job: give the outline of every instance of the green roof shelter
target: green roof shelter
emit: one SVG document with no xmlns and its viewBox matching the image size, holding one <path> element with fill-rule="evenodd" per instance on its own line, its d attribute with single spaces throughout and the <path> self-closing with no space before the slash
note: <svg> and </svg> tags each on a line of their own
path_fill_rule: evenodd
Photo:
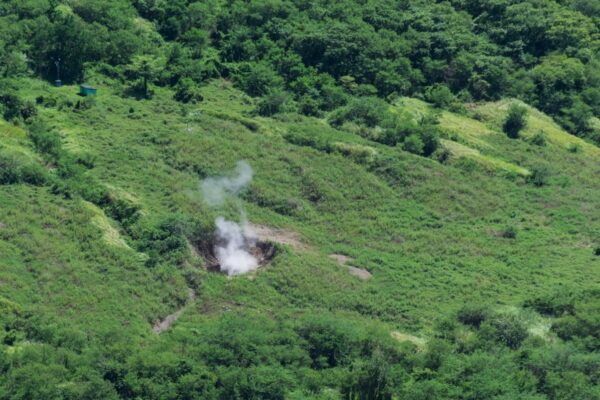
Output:
<svg viewBox="0 0 600 400">
<path fill-rule="evenodd" d="M 81 85 L 80 86 L 80 95 L 85 96 L 92 96 L 96 95 L 97 89 L 94 87 L 89 85 L 83 84 Z"/>
</svg>

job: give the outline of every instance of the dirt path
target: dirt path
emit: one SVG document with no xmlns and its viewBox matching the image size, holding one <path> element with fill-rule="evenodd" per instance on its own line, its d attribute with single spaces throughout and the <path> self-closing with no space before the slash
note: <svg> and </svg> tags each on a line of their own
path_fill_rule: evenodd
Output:
<svg viewBox="0 0 600 400">
<path fill-rule="evenodd" d="M 188 300 L 185 305 L 184 305 L 179 309 L 175 312 L 156 322 L 153 326 L 153 330 L 156 334 L 160 334 L 171 327 L 171 326 L 179 317 L 187 306 L 195 301 L 196 295 L 194 289 L 188 288 Z"/>
</svg>

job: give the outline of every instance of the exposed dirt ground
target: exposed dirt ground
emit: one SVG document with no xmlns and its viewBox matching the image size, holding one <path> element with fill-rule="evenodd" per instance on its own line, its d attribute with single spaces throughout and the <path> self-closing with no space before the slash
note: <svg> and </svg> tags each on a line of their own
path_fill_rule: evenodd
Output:
<svg viewBox="0 0 600 400">
<path fill-rule="evenodd" d="M 341 254 L 334 254 L 329 254 L 329 257 L 337 261 L 339 265 L 343 267 L 348 266 L 348 272 L 352 275 L 357 277 L 362 280 L 367 280 L 373 277 L 371 273 L 365 269 L 347 265 L 351 263 L 355 260 L 348 256 Z"/>
<path fill-rule="evenodd" d="M 283 229 L 273 228 L 265 225 L 255 224 L 249 224 L 249 228 L 254 232 L 260 241 L 265 241 L 288 245 L 298 250 L 306 250 L 309 246 L 302 242 L 299 235 L 295 232 Z"/>
</svg>

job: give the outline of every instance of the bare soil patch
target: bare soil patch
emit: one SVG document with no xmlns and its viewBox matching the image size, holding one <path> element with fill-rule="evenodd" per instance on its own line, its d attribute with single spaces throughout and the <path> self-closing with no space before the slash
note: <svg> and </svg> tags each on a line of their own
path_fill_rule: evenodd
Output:
<svg viewBox="0 0 600 400">
<path fill-rule="evenodd" d="M 354 260 L 353 258 L 346 255 L 334 253 L 329 255 L 329 257 L 335 260 L 339 265 L 343 267 L 347 266 L 348 272 L 352 275 L 357 277 L 362 280 L 367 280 L 373 277 L 371 273 L 365 269 L 347 265 L 353 262 Z"/>
<path fill-rule="evenodd" d="M 371 279 L 372 275 L 368 270 L 350 266 L 349 268 L 348 266 L 349 272 L 350 274 L 357 277 L 362 280 L 366 280 Z"/>
<path fill-rule="evenodd" d="M 334 253 L 335 254 L 331 254 L 328 256 L 336 261 L 337 261 L 340 266 L 344 266 L 348 263 L 351 263 L 354 259 L 348 256 L 342 254 L 338 254 Z"/>
<path fill-rule="evenodd" d="M 254 232 L 260 241 L 272 242 L 290 246 L 299 250 L 306 250 L 307 246 L 301 240 L 299 235 L 295 232 L 283 229 L 273 228 L 265 225 L 255 224 L 249 224 L 249 228 Z"/>
</svg>

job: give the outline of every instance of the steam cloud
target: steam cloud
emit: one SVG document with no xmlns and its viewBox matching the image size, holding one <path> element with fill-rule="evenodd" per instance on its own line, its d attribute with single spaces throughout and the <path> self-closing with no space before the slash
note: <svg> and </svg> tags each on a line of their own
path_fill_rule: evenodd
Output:
<svg viewBox="0 0 600 400">
<path fill-rule="evenodd" d="M 255 244 L 256 236 L 249 226 L 240 205 L 241 224 L 227 220 L 221 216 L 217 217 L 215 221 L 216 229 L 216 236 L 215 255 L 218 259 L 221 271 L 226 272 L 229 276 L 243 274 L 256 269 L 259 265 L 258 260 L 248 250 Z M 205 201 L 212 207 L 222 205 L 228 196 L 235 196 L 251 182 L 253 175 L 252 167 L 244 160 L 238 161 L 236 169 L 232 176 L 210 177 L 202 181 L 201 186 Z"/>
<path fill-rule="evenodd" d="M 247 237 L 247 225 L 242 225 L 226 220 L 222 217 L 217 217 L 216 221 L 216 233 L 218 243 L 215 248 L 215 252 L 220 264 L 221 271 L 225 272 L 229 275 L 236 275 L 243 274 L 256 269 L 258 266 L 258 260 L 251 254 L 247 250 L 251 244 L 252 239 Z"/>
<path fill-rule="evenodd" d="M 235 171 L 235 175 L 230 177 L 225 176 L 221 177 L 210 177 L 205 179 L 202 183 L 202 190 L 206 202 L 211 206 L 220 206 L 225 200 L 228 194 L 235 196 L 252 181 L 253 171 L 249 164 L 246 161 L 242 160 L 237 162 L 237 166 Z"/>
</svg>

